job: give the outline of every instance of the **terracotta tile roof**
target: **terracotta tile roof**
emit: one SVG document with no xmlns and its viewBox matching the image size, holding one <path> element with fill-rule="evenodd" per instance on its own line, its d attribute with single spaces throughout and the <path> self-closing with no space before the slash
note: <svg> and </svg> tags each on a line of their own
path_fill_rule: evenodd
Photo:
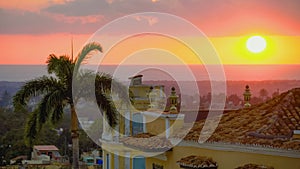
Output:
<svg viewBox="0 0 300 169">
<path fill-rule="evenodd" d="M 140 133 L 135 135 L 134 134 L 133 138 L 148 138 L 156 136 L 156 135 L 149 133 Z"/>
<path fill-rule="evenodd" d="M 245 165 L 240 167 L 234 168 L 237 169 L 275 169 L 272 167 L 263 165 L 251 164 L 247 164 Z"/>
<path fill-rule="evenodd" d="M 158 136 L 148 133 L 143 133 L 130 137 L 122 138 L 121 141 L 126 146 L 144 151 L 151 152 L 157 152 L 170 150 L 172 147 L 172 146 L 171 142 L 164 137 Z"/>
<path fill-rule="evenodd" d="M 212 135 L 206 142 L 222 142 L 236 144 L 242 144 L 275 148 L 287 149 L 300 150 L 300 140 L 292 139 L 293 130 L 300 130 L 300 87 L 286 92 L 260 105 L 254 106 L 249 109 L 242 109 L 223 114 L 220 123 Z M 185 137 L 184 140 L 194 141 L 198 141 L 200 133 L 204 124 L 205 120 L 194 123 L 192 128 Z M 173 137 L 182 137 L 181 132 L 177 132 Z"/>
<path fill-rule="evenodd" d="M 217 163 L 210 158 L 203 156 L 198 156 L 190 155 L 192 156 L 185 157 L 176 162 L 179 164 L 181 168 L 201 169 L 217 169 Z"/>
</svg>

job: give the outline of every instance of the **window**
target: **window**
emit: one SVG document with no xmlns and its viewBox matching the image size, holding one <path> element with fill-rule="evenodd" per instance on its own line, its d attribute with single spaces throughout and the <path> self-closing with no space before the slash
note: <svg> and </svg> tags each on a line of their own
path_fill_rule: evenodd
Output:
<svg viewBox="0 0 300 169">
<path fill-rule="evenodd" d="M 134 157 L 133 160 L 133 169 L 145 169 L 145 158 L 142 156 L 136 156 L 138 157 Z"/>
<path fill-rule="evenodd" d="M 132 120 L 133 118 L 132 125 L 132 135 L 137 135 L 135 134 L 143 133 L 144 129 L 143 128 L 144 124 L 143 123 L 143 116 L 139 113 L 135 113 L 137 114 L 133 114 Z"/>
<path fill-rule="evenodd" d="M 130 136 L 130 112 L 126 112 L 125 115 L 125 134 L 126 136 Z"/>
<path fill-rule="evenodd" d="M 110 169 L 110 163 L 109 165 L 110 161 L 109 158 L 110 158 L 109 154 L 106 154 L 106 169 Z"/>
<path fill-rule="evenodd" d="M 118 152 L 115 152 L 114 155 L 114 169 L 119 169 L 119 159 Z"/>
<path fill-rule="evenodd" d="M 163 165 L 161 165 L 153 163 L 152 165 L 152 169 L 163 169 Z"/>
</svg>

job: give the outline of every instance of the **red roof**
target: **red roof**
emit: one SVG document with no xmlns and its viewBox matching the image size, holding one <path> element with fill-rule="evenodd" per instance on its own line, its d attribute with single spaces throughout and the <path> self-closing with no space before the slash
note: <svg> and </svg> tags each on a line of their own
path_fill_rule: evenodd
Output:
<svg viewBox="0 0 300 169">
<path fill-rule="evenodd" d="M 204 156 L 200 156 L 190 155 L 192 156 L 185 157 L 176 162 L 179 164 L 181 168 L 185 168 L 200 169 L 213 169 L 218 167 L 217 163 L 210 158 Z"/>
<path fill-rule="evenodd" d="M 33 147 L 35 149 L 41 151 L 58 151 L 59 150 L 56 146 L 52 145 L 37 145 Z"/>
<path fill-rule="evenodd" d="M 300 143 L 299 139 L 294 139 L 292 136 L 294 130 L 300 130 L 300 88 L 295 88 L 284 93 L 264 103 L 253 106 L 248 109 L 242 109 L 229 112 L 223 115 L 216 129 L 206 142 L 219 142 L 233 144 L 238 144 L 267 147 L 300 151 Z M 191 130 L 185 135 L 187 128 L 183 128 L 183 131 L 176 132 L 173 137 L 178 138 L 183 138 L 187 141 L 198 141 L 203 127 L 205 123 L 210 122 L 212 124 L 217 122 L 212 117 L 212 120 L 202 120 L 194 124 Z"/>
<path fill-rule="evenodd" d="M 140 133 L 140 134 L 130 137 L 122 138 L 122 141 L 125 146 L 130 147 L 135 149 L 139 149 L 143 151 L 152 152 L 166 151 L 171 149 L 172 147 L 172 146 L 171 142 L 164 137 L 158 136 L 148 133 Z"/>
</svg>

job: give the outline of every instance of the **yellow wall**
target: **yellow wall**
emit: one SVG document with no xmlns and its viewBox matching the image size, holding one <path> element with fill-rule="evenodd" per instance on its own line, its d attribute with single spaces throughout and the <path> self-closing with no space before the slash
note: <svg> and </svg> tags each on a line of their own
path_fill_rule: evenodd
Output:
<svg viewBox="0 0 300 169">
<path fill-rule="evenodd" d="M 294 158 L 277 156 L 258 154 L 243 152 L 233 152 L 227 151 L 213 150 L 195 147 L 191 147 L 175 146 L 172 151 L 166 152 L 167 157 L 167 161 L 162 160 L 152 157 L 146 158 L 146 169 L 152 169 L 152 163 L 163 165 L 164 169 L 181 169 L 176 162 L 177 161 L 184 157 L 192 155 L 196 155 L 203 156 L 212 157 L 212 159 L 218 163 L 218 169 L 233 169 L 240 166 L 250 163 L 257 164 L 261 164 L 269 166 L 273 166 L 276 169 L 300 169 L 300 158 Z M 125 161 L 124 157 L 119 156 L 119 169 L 125 169 Z M 111 157 L 110 162 L 110 166 L 114 169 L 114 155 L 110 154 Z M 132 158 L 137 155 L 131 152 L 130 166 L 132 167 Z M 103 159 L 107 158 L 105 150 Z M 121 151 L 119 155 L 124 155 Z M 105 169 L 106 164 L 102 165 Z"/>
<path fill-rule="evenodd" d="M 146 125 L 147 132 L 155 135 L 160 134 L 161 134 L 166 131 L 165 124 L 165 118 L 160 118 L 154 119 L 157 117 L 148 116 L 144 116 L 146 117 L 146 121 L 148 121 L 148 123 Z M 170 133 L 176 132 L 178 128 L 179 129 L 182 128 L 184 122 L 183 119 L 179 119 L 181 120 L 170 120 L 170 127 L 172 127 L 170 131 Z"/>
<path fill-rule="evenodd" d="M 149 93 L 150 89 L 150 87 L 145 85 L 141 85 L 137 86 L 130 86 L 129 88 L 131 92 L 132 92 L 135 97 L 147 98 L 147 94 Z"/>
<path fill-rule="evenodd" d="M 135 109 L 145 111 L 143 110 L 147 110 L 149 106 L 148 94 L 150 89 L 150 87 L 145 85 L 140 85 L 136 86 L 130 86 L 129 89 L 132 93 L 134 97 L 137 97 L 141 99 L 134 100 L 134 101 L 133 105 Z"/>
<path fill-rule="evenodd" d="M 150 116 L 146 116 L 146 121 L 148 121 L 148 123 L 146 123 L 146 126 L 147 132 L 155 135 L 162 134 L 164 131 L 165 133 L 165 119 L 163 118 L 159 118 L 155 119 L 155 117 Z"/>
<path fill-rule="evenodd" d="M 178 120 L 170 120 L 170 127 L 172 127 L 170 131 L 171 136 L 173 132 L 173 135 L 175 133 L 179 130 L 177 129 L 181 129 L 183 126 L 184 120 L 182 119 Z"/>
<path fill-rule="evenodd" d="M 239 152 L 233 152 L 213 150 L 199 148 L 191 147 L 183 147 L 179 146 L 173 148 L 173 152 L 168 154 L 168 158 L 167 165 L 166 169 L 180 169 L 179 165 L 175 162 L 184 157 L 192 155 L 197 155 L 211 157 L 218 163 L 218 169 L 233 169 L 239 166 L 250 163 L 267 165 L 272 166 L 276 169 L 300 169 L 300 158 L 294 158 L 275 156 L 258 154 Z"/>
</svg>

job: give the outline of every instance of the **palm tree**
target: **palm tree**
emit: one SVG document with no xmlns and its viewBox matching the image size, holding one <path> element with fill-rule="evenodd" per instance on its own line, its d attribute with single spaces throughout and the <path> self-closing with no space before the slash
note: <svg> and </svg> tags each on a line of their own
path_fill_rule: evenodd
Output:
<svg viewBox="0 0 300 169">
<path fill-rule="evenodd" d="M 73 157 L 73 168 L 76 169 L 79 167 L 79 144 L 78 121 L 76 111 L 75 112 L 76 99 L 74 99 L 74 93 L 72 93 L 72 83 L 73 77 L 80 78 L 94 77 L 96 101 L 101 111 L 106 113 L 105 114 L 109 123 L 113 128 L 117 123 L 116 107 L 112 103 L 107 91 L 111 90 L 112 84 L 112 78 L 106 74 L 98 74 L 94 75 L 90 72 L 78 72 L 78 65 L 80 65 L 88 54 L 93 51 L 103 52 L 100 45 L 96 43 L 90 43 L 85 45 L 81 52 L 80 52 L 75 60 L 65 55 L 58 57 L 53 54 L 49 55 L 47 62 L 47 69 L 49 74 L 53 74 L 56 76 L 45 76 L 26 82 L 25 84 L 16 94 L 13 101 L 15 109 L 24 108 L 32 97 L 41 96 L 42 97 L 35 110 L 30 115 L 27 122 L 25 132 L 25 140 L 28 145 L 32 146 L 35 138 L 37 134 L 45 123 L 48 122 L 55 124 L 63 117 L 64 109 L 65 107 L 69 107 L 71 111 L 71 125 Z M 76 74 L 76 76 L 72 75 Z"/>
</svg>

